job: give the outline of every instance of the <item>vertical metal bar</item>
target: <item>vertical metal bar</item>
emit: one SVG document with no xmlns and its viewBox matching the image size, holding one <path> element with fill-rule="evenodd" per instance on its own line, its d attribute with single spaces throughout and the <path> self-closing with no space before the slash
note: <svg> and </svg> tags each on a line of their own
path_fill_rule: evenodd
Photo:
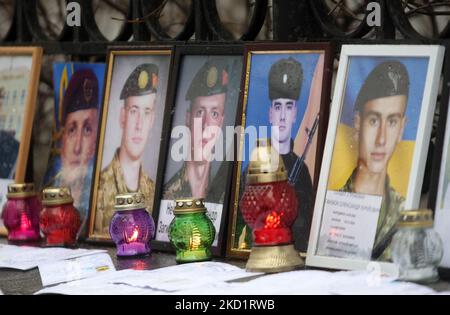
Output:
<svg viewBox="0 0 450 315">
<path fill-rule="evenodd" d="M 145 23 L 142 21 L 138 22 L 134 22 L 132 26 L 133 32 L 133 41 L 150 41 L 151 37 L 151 35 L 147 28 L 145 27 Z M 132 15 L 132 19 L 135 20 L 142 18 L 144 14 L 143 13 L 143 9 L 139 0 L 130 0 L 130 3 Z"/>
<path fill-rule="evenodd" d="M 24 8 L 26 5 L 30 5 L 30 3 L 25 0 L 16 0 L 15 3 L 16 6 L 15 10 L 16 36 L 15 40 L 20 43 L 23 42 L 31 41 L 32 37 L 28 29 L 27 24 L 24 18 L 25 17 L 24 12 Z"/>
<path fill-rule="evenodd" d="M 204 19 L 204 18 L 203 14 L 207 14 L 202 11 L 202 4 L 200 0 L 191 0 L 194 1 L 195 17 L 195 40 L 198 41 L 206 40 L 210 39 L 210 37 L 208 33 L 208 28 Z"/>
<path fill-rule="evenodd" d="M 309 6 L 309 2 L 306 0 L 273 0 L 273 36 L 275 41 L 296 41 L 301 38 L 307 38 L 322 37 L 319 26 L 313 17 L 313 14 Z"/>
<path fill-rule="evenodd" d="M 395 39 L 395 27 L 389 14 L 386 3 L 387 0 L 380 0 L 376 1 L 380 4 L 381 10 L 381 26 L 375 28 L 376 39 Z M 391 1 L 393 0 L 389 0 L 387 1 Z"/>
</svg>

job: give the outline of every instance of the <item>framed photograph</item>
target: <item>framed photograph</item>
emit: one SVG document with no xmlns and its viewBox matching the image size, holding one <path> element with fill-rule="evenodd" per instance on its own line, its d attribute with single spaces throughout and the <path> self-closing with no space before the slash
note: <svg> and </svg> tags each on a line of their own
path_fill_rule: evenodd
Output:
<svg viewBox="0 0 450 315">
<path fill-rule="evenodd" d="M 204 198 L 209 215 L 216 229 L 216 235 L 211 251 L 216 255 L 224 254 L 227 213 L 230 197 L 232 173 L 234 162 L 234 131 L 238 106 L 242 68 L 242 45 L 217 45 L 211 46 L 196 45 L 192 46 L 177 46 L 175 65 L 173 74 L 175 85 L 170 104 L 173 104 L 172 116 L 171 138 L 167 152 L 162 194 L 157 219 L 157 230 L 155 240 L 155 248 L 172 250 L 167 230 L 173 218 L 173 210 L 176 199 L 193 198 Z M 226 139 L 227 133 L 231 128 L 231 136 Z"/>
<path fill-rule="evenodd" d="M 112 217 L 115 211 L 115 195 L 122 193 L 140 192 L 145 195 L 149 213 L 153 214 L 155 198 L 159 192 L 161 172 L 159 172 L 160 153 L 165 137 L 165 119 L 168 115 L 170 108 L 166 106 L 167 91 L 170 80 L 169 74 L 172 61 L 172 47 L 156 47 L 149 48 L 111 48 L 108 54 L 107 71 L 104 100 L 102 110 L 98 146 L 95 162 L 94 178 L 92 188 L 91 207 L 88 236 L 89 240 L 110 241 L 109 226 Z"/>
<path fill-rule="evenodd" d="M 440 46 L 412 45 L 344 45 L 342 49 L 319 182 L 306 265 L 334 269 L 367 269 L 371 262 L 375 262 L 380 271 L 395 275 L 399 272 L 391 260 L 392 254 L 390 246 L 392 238 L 395 233 L 400 211 L 417 209 L 419 205 L 433 118 L 438 91 L 445 48 Z"/>
<path fill-rule="evenodd" d="M 74 206 L 80 211 L 83 232 L 87 221 L 90 202 L 91 188 L 94 160 L 97 146 L 98 128 L 100 117 L 100 105 L 102 101 L 104 84 L 105 64 L 99 63 L 54 63 L 53 68 L 53 77 L 55 96 L 54 125 L 52 135 L 51 154 L 44 180 L 44 187 L 57 186 L 70 187 L 74 202 Z"/>
<path fill-rule="evenodd" d="M 0 47 L 0 235 L 6 235 L 6 230 L 1 219 L 1 213 L 6 200 L 7 186 L 14 181 L 19 182 L 24 182 L 28 158 L 30 147 L 31 135 L 33 125 L 43 50 L 39 47 Z"/>
<path fill-rule="evenodd" d="M 230 209 L 227 257 L 248 257 L 252 244 L 252 230 L 244 221 L 238 204 L 245 188 L 245 178 L 251 154 L 256 145 L 257 138 L 270 138 L 272 146 L 279 152 L 289 175 L 294 177 L 296 195 L 299 201 L 298 216 L 292 228 L 295 248 L 302 253 L 306 253 L 313 211 L 314 199 L 328 118 L 330 90 L 333 60 L 332 47 L 328 44 L 254 44 L 246 46 L 244 55 L 246 74 L 242 87 L 241 97 L 243 104 L 239 123 L 245 130 L 239 142 L 238 161 L 234 176 L 232 203 Z"/>
<path fill-rule="evenodd" d="M 446 245 L 450 240 L 450 156 L 450 126 L 448 108 L 450 104 L 450 61 L 447 56 L 444 68 L 445 68 L 443 90 L 440 99 L 438 129 L 437 127 L 435 148 L 433 156 L 433 167 L 431 175 L 429 196 L 428 203 L 428 207 L 434 210 L 435 218 L 434 227 L 441 237 L 444 245 L 444 255 L 441 264 L 440 276 L 446 279 L 450 278 L 450 254 Z"/>
</svg>

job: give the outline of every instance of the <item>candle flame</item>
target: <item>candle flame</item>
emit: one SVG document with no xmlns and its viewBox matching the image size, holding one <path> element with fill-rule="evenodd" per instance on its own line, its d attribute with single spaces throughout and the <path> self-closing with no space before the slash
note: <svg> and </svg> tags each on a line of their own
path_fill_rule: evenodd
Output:
<svg viewBox="0 0 450 315">
<path fill-rule="evenodd" d="M 21 213 L 20 226 L 22 231 L 25 231 L 30 229 L 31 227 L 31 222 L 29 218 L 28 218 L 24 212 Z"/>
<path fill-rule="evenodd" d="M 196 250 L 200 247 L 202 239 L 201 234 L 198 228 L 194 226 L 190 240 L 190 244 L 189 245 L 191 250 Z"/>
<path fill-rule="evenodd" d="M 139 235 L 139 230 L 138 226 L 135 226 L 133 229 L 132 235 L 129 238 L 126 232 L 125 233 L 126 239 L 127 243 L 135 242 L 137 239 Z"/>
<path fill-rule="evenodd" d="M 265 222 L 264 228 L 267 229 L 274 229 L 279 227 L 281 223 L 281 215 L 274 211 L 271 212 L 271 213 L 267 215 Z"/>
</svg>

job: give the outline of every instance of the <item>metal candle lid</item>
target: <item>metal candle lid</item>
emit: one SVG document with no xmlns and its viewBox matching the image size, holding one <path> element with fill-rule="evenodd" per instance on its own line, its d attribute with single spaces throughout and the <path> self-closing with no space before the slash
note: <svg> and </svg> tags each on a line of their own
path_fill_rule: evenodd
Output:
<svg viewBox="0 0 450 315">
<path fill-rule="evenodd" d="M 421 209 L 417 210 L 400 211 L 400 217 L 398 223 L 398 227 L 406 227 L 425 228 L 429 228 L 433 227 L 434 222 L 433 217 L 433 212 L 428 209 Z"/>
<path fill-rule="evenodd" d="M 283 161 L 279 154 L 271 145 L 270 139 L 258 139 L 256 148 L 252 151 L 246 177 L 246 183 L 249 184 L 268 183 L 273 182 L 286 181 L 288 178 L 287 172 Z"/>
<path fill-rule="evenodd" d="M 7 197 L 10 198 L 19 198 L 35 196 L 36 194 L 35 190 L 34 185 L 33 183 L 12 183 L 14 184 L 9 184 L 7 189 L 8 189 Z"/>
<path fill-rule="evenodd" d="M 201 213 L 205 213 L 207 209 L 206 209 L 204 201 L 204 199 L 196 199 L 193 198 L 189 199 L 182 199 L 176 200 L 176 203 L 175 208 L 173 211 L 175 215 L 180 214 L 188 214 Z"/>
<path fill-rule="evenodd" d="M 145 197 L 146 196 L 142 193 L 129 193 L 125 194 L 120 194 L 116 195 L 115 200 L 115 210 L 118 211 L 124 211 L 142 209 L 146 208 Z"/>
<path fill-rule="evenodd" d="M 71 191 L 69 187 L 50 187 L 43 190 L 43 200 L 42 202 L 44 206 L 60 205 L 64 204 L 73 203 L 73 199 L 71 195 Z"/>
</svg>

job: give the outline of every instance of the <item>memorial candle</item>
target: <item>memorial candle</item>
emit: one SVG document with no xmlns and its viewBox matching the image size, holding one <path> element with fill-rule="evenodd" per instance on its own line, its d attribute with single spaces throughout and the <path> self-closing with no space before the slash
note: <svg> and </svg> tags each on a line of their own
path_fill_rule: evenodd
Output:
<svg viewBox="0 0 450 315">
<path fill-rule="evenodd" d="M 279 155 L 271 146 L 269 140 L 261 138 L 253 151 L 247 173 L 245 190 L 240 201 L 240 208 L 244 219 L 253 231 L 253 247 L 247 265 L 247 270 L 265 272 L 278 272 L 292 270 L 304 264 L 294 248 L 291 228 L 298 214 L 298 202 L 293 186 L 289 184 L 286 170 L 282 159 Z"/>
<path fill-rule="evenodd" d="M 13 241 L 34 241 L 40 239 L 39 221 L 39 217 L 42 206 L 36 195 L 33 184 L 29 183 L 20 184 L 17 183 L 8 185 L 7 201 L 2 216 L 6 227 L 8 231 L 8 240 Z"/>
<path fill-rule="evenodd" d="M 153 237 L 155 232 L 155 225 L 153 219 L 146 210 L 145 197 L 142 193 L 125 194 L 117 195 L 115 199 L 115 207 L 116 211 L 110 222 L 110 234 L 112 239 L 116 245 L 118 257 L 130 257 L 150 254 L 151 250 L 150 241 Z"/>
</svg>

